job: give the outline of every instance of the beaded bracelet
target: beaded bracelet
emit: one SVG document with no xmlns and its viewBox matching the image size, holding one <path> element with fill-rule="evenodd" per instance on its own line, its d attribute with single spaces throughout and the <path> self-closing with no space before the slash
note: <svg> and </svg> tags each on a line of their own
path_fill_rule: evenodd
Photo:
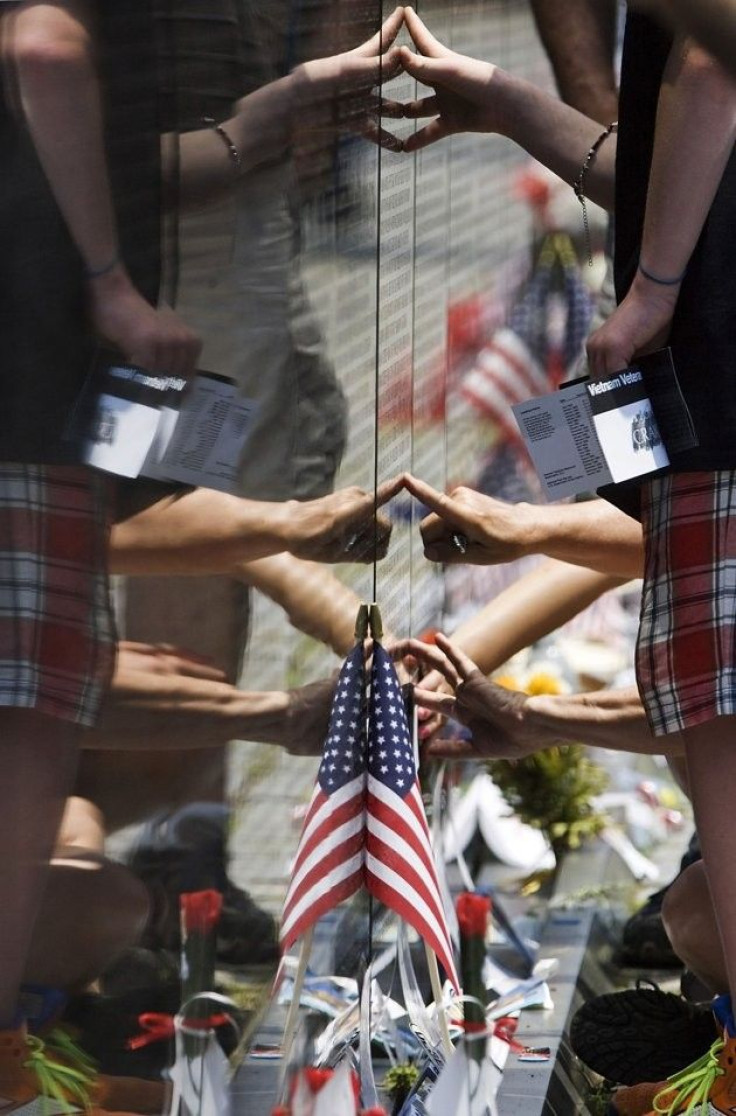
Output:
<svg viewBox="0 0 736 1116">
<path fill-rule="evenodd" d="M 580 171 L 573 183 L 573 188 L 582 208 L 585 240 L 589 266 L 593 266 L 592 250 L 586 199 L 584 189 L 585 178 L 601 147 L 607 138 L 618 130 L 618 122 L 614 121 L 600 134 L 589 150 L 584 160 Z"/>
<path fill-rule="evenodd" d="M 237 147 L 223 126 L 217 122 L 211 117 L 202 117 L 202 123 L 211 128 L 221 139 L 227 148 L 229 156 L 235 171 L 237 177 L 242 173 L 242 157 Z"/>
</svg>

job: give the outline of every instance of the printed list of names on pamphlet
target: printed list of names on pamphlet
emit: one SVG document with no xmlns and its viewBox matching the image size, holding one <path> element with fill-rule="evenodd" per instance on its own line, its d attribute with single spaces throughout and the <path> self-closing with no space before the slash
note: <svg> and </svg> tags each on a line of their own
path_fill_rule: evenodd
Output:
<svg viewBox="0 0 736 1116">
<path fill-rule="evenodd" d="M 604 459 L 597 436 L 590 422 L 590 409 L 587 399 L 573 398 L 568 400 L 562 399 L 562 413 L 567 422 L 582 464 L 586 474 L 590 476 L 597 475 L 606 468 Z"/>
<path fill-rule="evenodd" d="M 538 397 L 513 407 L 522 435 L 549 499 L 562 499 L 587 491 L 592 491 L 603 484 L 610 483 L 611 477 L 593 425 L 593 420 L 585 383 L 574 383 L 550 394 Z"/>
</svg>

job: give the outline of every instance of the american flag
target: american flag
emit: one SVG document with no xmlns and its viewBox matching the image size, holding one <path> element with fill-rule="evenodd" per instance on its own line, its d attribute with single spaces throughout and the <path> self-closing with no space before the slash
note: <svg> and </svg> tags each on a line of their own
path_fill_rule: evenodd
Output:
<svg viewBox="0 0 736 1116">
<path fill-rule="evenodd" d="M 397 675 L 391 658 L 380 644 L 375 642 L 367 723 L 364 706 L 363 646 L 359 643 L 347 658 L 339 676 L 316 787 L 306 817 L 285 902 L 280 937 L 282 948 L 286 951 L 318 918 L 365 885 L 370 893 L 414 927 L 434 951 L 455 989 L 460 990 L 450 937 L 444 913 L 418 780 L 412 739 Z"/>
<path fill-rule="evenodd" d="M 365 882 L 368 891 L 412 926 L 433 950 L 455 989 L 460 990 L 451 941 L 444 913 L 417 774 L 413 743 L 398 679 L 392 660 L 383 647 L 377 642 L 374 646 L 369 715 L 366 811 Z"/>
<path fill-rule="evenodd" d="M 362 886 L 364 873 L 365 749 L 364 676 L 363 646 L 359 643 L 347 657 L 339 675 L 331 712 L 329 727 L 317 780 L 305 821 L 284 906 L 280 936 L 282 948 L 286 950 L 325 913 L 355 893 Z"/>
<path fill-rule="evenodd" d="M 582 278 L 569 238 L 562 233 L 554 233 L 544 241 L 537 264 L 520 298 L 511 310 L 507 324 L 498 330 L 478 353 L 474 367 L 467 373 L 460 390 L 463 397 L 496 423 L 509 441 L 518 442 L 521 438 L 510 406 L 553 390 L 572 372 L 582 354 L 593 313 L 592 295 Z"/>
</svg>

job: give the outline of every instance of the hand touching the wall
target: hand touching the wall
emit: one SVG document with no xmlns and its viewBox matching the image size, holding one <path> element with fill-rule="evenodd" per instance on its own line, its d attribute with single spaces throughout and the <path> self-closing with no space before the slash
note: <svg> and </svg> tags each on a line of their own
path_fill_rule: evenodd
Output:
<svg viewBox="0 0 736 1116">
<path fill-rule="evenodd" d="M 433 88 L 434 94 L 403 105 L 404 117 L 417 119 L 434 117 L 429 123 L 405 141 L 403 150 L 414 151 L 427 146 L 455 133 L 468 131 L 504 133 L 503 116 L 495 95 L 495 87 L 502 73 L 495 65 L 462 55 L 447 48 L 434 37 L 413 9 L 408 7 L 404 9 L 404 21 L 417 49 L 417 53 L 403 45 L 399 50 L 400 64 L 404 70 L 422 83 Z"/>
<path fill-rule="evenodd" d="M 293 89 L 294 141 L 297 150 L 308 144 L 310 137 L 348 133 L 361 135 L 375 143 L 395 151 L 402 150 L 401 142 L 380 126 L 380 117 L 403 117 L 403 106 L 380 96 L 380 87 L 402 71 L 399 51 L 393 44 L 403 25 L 404 9 L 398 6 L 372 38 L 352 50 L 328 57 L 312 60 L 297 67 L 292 76 Z"/>
<path fill-rule="evenodd" d="M 431 510 L 431 514 L 423 519 L 420 527 L 426 557 L 433 562 L 475 564 L 484 565 L 512 561 L 532 551 L 524 546 L 526 504 L 510 505 L 466 487 L 457 487 L 449 496 L 438 492 L 424 481 L 406 473 L 404 480 L 405 488 Z"/>
<path fill-rule="evenodd" d="M 298 557 L 321 562 L 358 562 L 369 563 L 386 556 L 390 539 L 392 525 L 387 517 L 376 510 L 389 501 L 403 487 L 403 477 L 399 475 L 379 486 L 374 494 L 353 486 L 308 502 L 288 501 L 282 506 L 286 524 L 286 549 Z"/>
<path fill-rule="evenodd" d="M 417 705 L 461 722 L 470 730 L 471 736 L 468 740 L 432 740 L 427 749 L 427 755 L 434 758 L 462 759 L 483 757 L 518 759 L 546 745 L 545 741 L 526 728 L 523 716 L 527 695 L 505 689 L 486 679 L 474 662 L 440 633 L 435 647 L 412 639 L 397 643 L 393 649 L 394 656 L 411 656 L 430 673 L 427 677 L 427 686 L 422 682 L 415 687 L 414 696 Z"/>
</svg>

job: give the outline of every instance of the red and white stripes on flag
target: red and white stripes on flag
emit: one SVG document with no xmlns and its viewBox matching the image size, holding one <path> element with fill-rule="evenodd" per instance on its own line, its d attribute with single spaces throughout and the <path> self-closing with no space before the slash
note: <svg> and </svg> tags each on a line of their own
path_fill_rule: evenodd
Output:
<svg viewBox="0 0 736 1116">
<path fill-rule="evenodd" d="M 481 350 L 477 357 L 475 367 L 466 374 L 460 390 L 462 395 L 481 412 L 501 427 L 506 437 L 520 441 L 519 429 L 511 409 L 513 405 L 524 402 L 530 398 L 548 392 L 552 386 L 549 375 L 534 356 L 523 339 L 510 328 L 504 327 L 497 332 L 490 343 Z"/>
<path fill-rule="evenodd" d="M 369 712 L 365 852 L 365 885 L 368 891 L 413 927 L 434 952 L 455 990 L 460 991 L 460 984 L 455 966 L 452 943 L 444 912 L 427 823 L 416 770 L 413 742 L 397 675 L 391 658 L 379 643 L 374 648 Z"/>
<path fill-rule="evenodd" d="M 391 799 L 391 793 L 369 775 L 365 869 L 365 885 L 370 894 L 407 921 L 431 947 L 455 989 L 460 990 L 449 932 L 443 910 L 418 783 L 401 806 Z"/>
<path fill-rule="evenodd" d="M 381 645 L 375 642 L 367 725 L 362 700 L 362 647 L 357 647 L 346 660 L 338 682 L 318 780 L 303 828 L 285 904 L 280 935 L 282 948 L 287 949 L 322 915 L 362 887 L 411 925 L 433 950 L 455 989 L 460 990 L 449 931 L 446 922 L 414 760 L 414 750 L 400 687 L 392 661 Z"/>
<path fill-rule="evenodd" d="M 315 788 L 302 831 L 283 911 L 280 935 L 281 946 L 285 951 L 325 913 L 357 891 L 363 884 L 365 809 L 365 735 L 363 646 L 359 643 L 348 656 L 339 675 L 333 699 L 328 732 Z"/>
<path fill-rule="evenodd" d="M 307 814 L 285 903 L 280 934 L 282 948 L 287 949 L 324 914 L 359 890 L 363 883 L 364 809 L 365 778 L 360 775 L 331 796 L 326 795 L 317 783 Z"/>
</svg>

